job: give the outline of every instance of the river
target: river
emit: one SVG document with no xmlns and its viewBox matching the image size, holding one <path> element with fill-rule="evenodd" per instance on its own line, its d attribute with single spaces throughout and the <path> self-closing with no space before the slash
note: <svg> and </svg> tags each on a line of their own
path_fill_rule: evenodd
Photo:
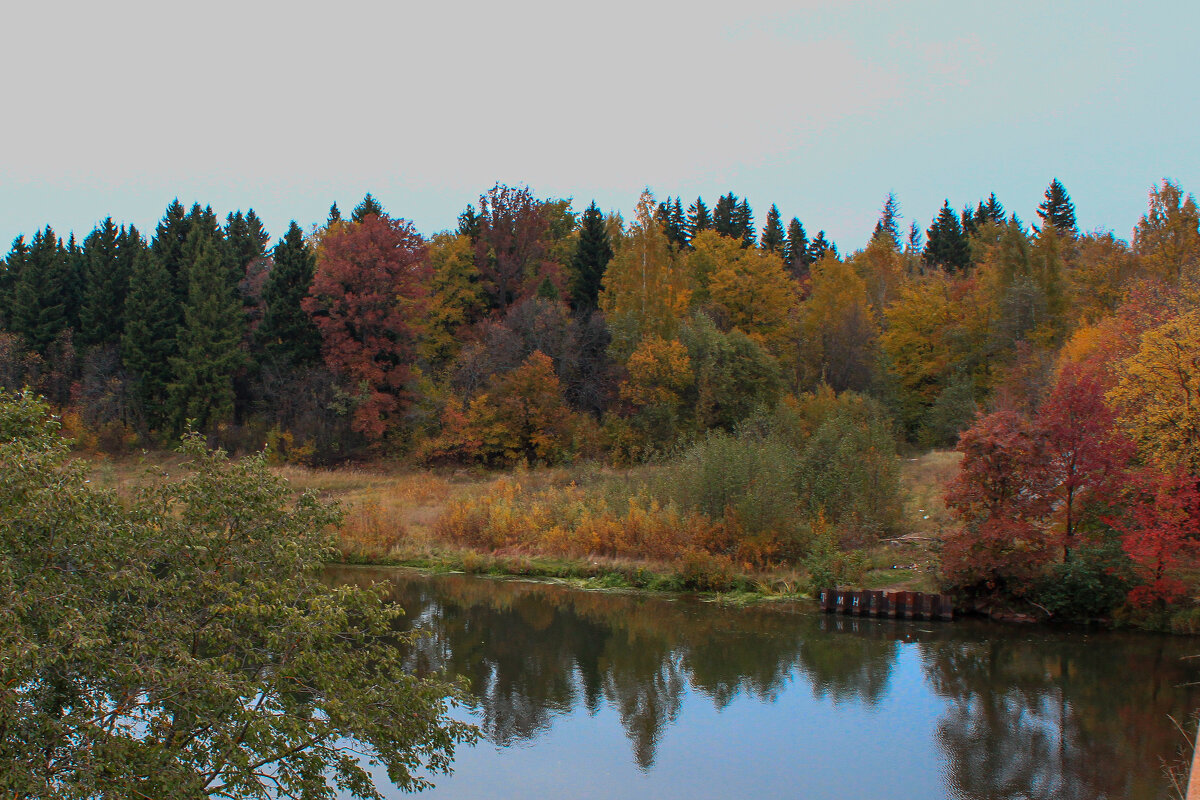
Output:
<svg viewBox="0 0 1200 800">
<path fill-rule="evenodd" d="M 859 619 L 824 615 L 808 604 L 762 604 L 743 609 L 693 598 L 575 590 L 561 585 L 452 575 L 429 576 L 405 570 L 345 567 L 329 570 L 334 581 L 384 581 L 407 612 L 406 623 L 429 632 L 409 654 L 414 670 L 444 669 L 469 679 L 473 706 L 466 714 L 484 730 L 486 740 L 457 754 L 454 775 L 437 777 L 431 798 L 657 798 L 802 797 L 814 800 L 1059 798 L 1145 800 L 1172 797 L 1164 765 L 1179 762 L 1184 739 L 1171 718 L 1193 731 L 1200 694 L 1195 686 L 1200 639 L 1007 625 L 971 620 L 936 622 Z"/>
</svg>

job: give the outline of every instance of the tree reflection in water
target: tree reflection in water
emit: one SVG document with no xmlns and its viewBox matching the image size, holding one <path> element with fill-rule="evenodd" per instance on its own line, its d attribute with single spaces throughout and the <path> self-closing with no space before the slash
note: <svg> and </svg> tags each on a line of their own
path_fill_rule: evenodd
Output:
<svg viewBox="0 0 1200 800">
<path fill-rule="evenodd" d="M 740 693 L 771 704 L 798 678 L 808 683 L 815 700 L 873 709 L 889 702 L 901 650 L 913 651 L 926 687 L 918 701 L 939 709 L 935 738 L 944 760 L 946 796 L 958 798 L 1157 798 L 1164 788 L 1160 759 L 1175 753 L 1179 740 L 1166 717 L 1194 707 L 1200 695 L 1176 688 L 1192 679 L 1185 656 L 1197 646 L 1189 640 L 1150 636 L 1085 635 L 969 622 L 921 623 L 826 616 L 790 606 L 736 608 L 684 598 L 674 600 L 619 593 L 583 592 L 556 585 L 455 576 L 426 577 L 402 570 L 334 569 L 331 580 L 386 580 L 408 613 L 405 624 L 429 631 L 408 657 L 414 671 L 443 669 L 469 678 L 481 725 L 490 741 L 503 747 L 546 732 L 555 716 L 610 707 L 617 712 L 640 769 L 650 770 L 665 730 L 677 719 L 688 690 L 709 697 L 715 709 L 726 709 Z"/>
</svg>

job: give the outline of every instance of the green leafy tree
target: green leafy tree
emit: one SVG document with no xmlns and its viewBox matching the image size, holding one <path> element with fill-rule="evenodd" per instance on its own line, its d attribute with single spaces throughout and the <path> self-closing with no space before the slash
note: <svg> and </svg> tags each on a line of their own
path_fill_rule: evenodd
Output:
<svg viewBox="0 0 1200 800">
<path fill-rule="evenodd" d="M 768 212 L 760 243 L 761 249 L 773 253 L 782 253 L 785 241 L 785 236 L 781 221 L 781 216 L 777 206 L 773 204 Z"/>
<path fill-rule="evenodd" d="M 202 431 L 212 431 L 217 425 L 232 421 L 235 398 L 233 376 L 244 363 L 244 355 L 240 347 L 244 323 L 242 311 L 229 283 L 220 250 L 214 242 L 206 239 L 202 244 L 198 257 L 189 269 L 189 290 L 178 335 L 178 354 L 170 359 L 173 379 L 168 387 L 170 414 L 177 430 L 183 430 L 189 423 Z"/>
<path fill-rule="evenodd" d="M 392 627 L 401 612 L 376 589 L 328 586 L 322 579 L 323 561 L 332 554 L 331 527 L 338 515 L 308 493 L 297 499 L 284 482 L 271 476 L 261 455 L 232 463 L 221 453 L 207 453 L 197 437 L 186 438 L 183 450 L 192 459 L 178 480 L 156 483 L 127 500 L 88 485 L 86 464 L 70 461 L 44 405 L 28 395 L 0 395 L 0 619 L 5 620 L 0 655 L 0 795 L 53 800 L 110 797 L 201 798 L 333 797 L 334 785 L 355 798 L 382 798 L 368 766 L 381 763 L 392 783 L 408 791 L 428 785 L 428 774 L 448 771 L 455 745 L 474 740 L 475 730 L 448 717 L 448 707 L 461 699 L 460 688 L 436 677 L 418 677 L 404 665 L 406 636 Z"/>
<path fill-rule="evenodd" d="M 1054 227 L 1063 234 L 1070 236 L 1078 235 L 1075 207 L 1062 183 L 1055 177 L 1045 192 L 1043 201 L 1038 208 L 1038 215 L 1044 225 L 1049 225 Z"/>
<path fill-rule="evenodd" d="M 581 219 L 576 251 L 572 260 L 572 295 L 576 309 L 596 309 L 605 271 L 614 254 L 607 231 L 604 216 L 594 201 L 584 212 Z"/>
<path fill-rule="evenodd" d="M 274 249 L 274 262 L 263 290 L 264 313 L 256 334 L 257 339 L 269 356 L 279 363 L 299 366 L 317 362 L 320 357 L 320 334 L 301 304 L 311 286 L 315 270 L 316 258 L 296 222 L 292 221 L 286 234 Z"/>
</svg>

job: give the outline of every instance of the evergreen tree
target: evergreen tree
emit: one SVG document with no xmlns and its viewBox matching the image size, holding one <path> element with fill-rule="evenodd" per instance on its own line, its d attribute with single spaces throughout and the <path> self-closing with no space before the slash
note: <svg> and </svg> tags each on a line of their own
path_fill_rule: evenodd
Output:
<svg viewBox="0 0 1200 800">
<path fill-rule="evenodd" d="M 701 197 L 697 197 L 696 201 L 689 206 L 687 217 L 687 226 L 689 242 L 694 239 L 700 233 L 713 227 L 713 221 L 709 210 Z"/>
<path fill-rule="evenodd" d="M 960 226 L 965 236 L 970 236 L 975 233 L 977 226 L 977 219 L 974 211 L 969 204 L 962 209 L 960 220 Z"/>
<path fill-rule="evenodd" d="M 335 201 L 330 207 L 326 224 L 327 229 L 337 223 L 342 221 L 341 213 Z"/>
<path fill-rule="evenodd" d="M 1078 235 L 1075 208 L 1064 186 L 1058 179 L 1054 178 L 1045 193 L 1044 199 L 1038 208 L 1038 215 L 1044 225 L 1049 224 L 1055 227 L 1062 233 L 1073 237 Z"/>
<path fill-rule="evenodd" d="M 962 228 L 959 218 L 950 208 L 947 200 L 925 235 L 927 239 L 923 254 L 926 264 L 942 268 L 948 271 L 960 270 L 968 267 L 970 263 L 970 252 L 968 239 Z"/>
<path fill-rule="evenodd" d="M 174 295 L 171 276 L 159 258 L 150 249 L 142 249 L 135 255 L 130 276 L 130 287 L 125 306 L 125 327 L 121 342 L 123 362 L 136 378 L 138 394 L 148 421 L 154 427 L 159 427 L 165 421 L 167 386 L 172 376 L 170 359 L 175 354 L 180 310 Z"/>
<path fill-rule="evenodd" d="M 900 248 L 900 236 L 898 228 L 898 221 L 900 214 L 899 204 L 894 193 L 889 192 L 887 199 L 873 233 L 872 239 L 884 238 L 885 242 L 898 252 Z"/>
<path fill-rule="evenodd" d="M 181 278 L 180 274 L 184 259 L 183 250 L 190 231 L 191 223 L 183 206 L 177 198 L 169 204 L 150 244 L 151 251 L 171 278 L 172 291 L 178 299 L 182 299 L 186 289 L 186 285 Z"/>
<path fill-rule="evenodd" d="M 240 211 L 228 215 L 224 233 L 230 257 L 231 270 L 239 275 L 239 279 L 244 276 L 247 266 L 256 261 L 265 258 L 270 237 L 254 210 L 250 209 L 244 216 Z"/>
<path fill-rule="evenodd" d="M 12 330 L 12 314 L 15 286 L 27 258 L 28 248 L 24 240 L 24 235 L 14 238 L 10 251 L 0 266 L 0 330 Z"/>
<path fill-rule="evenodd" d="M 614 254 L 607 231 L 604 217 L 594 200 L 582 215 L 576 251 L 572 263 L 573 271 L 572 294 L 575 309 L 593 309 L 597 307 L 604 273 Z"/>
<path fill-rule="evenodd" d="M 742 240 L 743 232 L 737 220 L 738 201 L 734 194 L 731 192 L 720 197 L 713 209 L 713 228 L 720 236 Z"/>
<path fill-rule="evenodd" d="M 125 230 L 117 227 L 110 216 L 85 238 L 82 249 L 85 274 L 83 295 L 80 311 L 79 343 L 85 345 L 100 345 L 117 344 L 124 330 L 124 307 L 129 287 L 129 263 L 122 247 L 125 240 Z"/>
<path fill-rule="evenodd" d="M 473 204 L 468 204 L 465 210 L 459 215 L 457 233 L 469 237 L 473 243 L 478 239 L 481 229 L 481 223 Z"/>
<path fill-rule="evenodd" d="M 377 216 L 382 216 L 384 212 L 382 205 L 368 192 L 360 203 L 353 209 L 351 218 L 353 222 L 358 223 L 362 222 L 367 216 L 373 214 Z"/>
<path fill-rule="evenodd" d="M 76 331 L 80 328 L 80 314 L 86 278 L 86 263 L 82 248 L 77 244 L 73 231 L 69 236 L 68 242 L 63 251 L 63 256 L 65 261 L 64 284 L 64 301 L 68 327 Z"/>
<path fill-rule="evenodd" d="M 736 238 L 741 239 L 743 247 L 755 247 L 757 239 L 757 235 L 754 224 L 753 214 L 747 200 L 743 199 L 737 206 L 734 215 L 734 225 L 737 232 Z"/>
<path fill-rule="evenodd" d="M 671 207 L 666 230 L 668 237 L 677 248 L 682 249 L 687 248 L 689 241 L 689 236 L 687 220 L 682 208 L 681 198 L 676 197 Z"/>
<path fill-rule="evenodd" d="M 823 258 L 827 252 L 833 251 L 836 256 L 836 250 L 829 241 L 825 238 L 825 233 L 822 229 L 818 234 L 816 238 L 812 240 L 809 246 L 809 264 L 817 262 Z"/>
<path fill-rule="evenodd" d="M 197 237 L 197 257 L 188 269 L 189 287 L 178 337 L 178 354 L 170 359 L 172 380 L 168 388 L 169 413 L 176 430 L 182 430 L 189 420 L 201 431 L 211 431 L 219 424 L 232 421 L 235 396 L 232 378 L 244 361 L 241 349 L 243 318 L 242 309 L 227 279 L 228 272 L 219 244 L 210 237 Z"/>
<path fill-rule="evenodd" d="M 307 295 L 315 274 L 316 258 L 296 222 L 292 221 L 285 235 L 274 249 L 274 262 L 264 287 L 262 297 L 264 308 L 262 320 L 256 332 L 256 338 L 268 355 L 279 364 L 302 365 L 316 362 L 320 356 L 320 335 L 308 314 L 301 308 L 301 302 Z"/>
<path fill-rule="evenodd" d="M 809 248 L 810 244 L 802 223 L 797 218 L 793 218 L 789 224 L 783 254 L 785 265 L 792 276 L 799 281 L 807 274 L 811 260 Z"/>
<path fill-rule="evenodd" d="M 988 199 L 983 205 L 984 214 L 987 220 L 996 224 L 1004 224 L 1006 215 L 1003 207 L 998 200 L 994 192 L 991 192 Z"/>
<path fill-rule="evenodd" d="M 59 334 L 69 326 L 67 287 L 70 277 L 70 266 L 65 248 L 48 225 L 44 230 L 36 232 L 30 244 L 14 287 L 11 316 L 12 331 L 23 335 L 31 348 L 45 355 L 49 346 Z"/>
<path fill-rule="evenodd" d="M 781 216 L 776 204 L 773 204 L 768 212 L 760 243 L 761 248 L 768 252 L 782 252 L 785 242 L 785 236 L 781 221 Z"/>
</svg>

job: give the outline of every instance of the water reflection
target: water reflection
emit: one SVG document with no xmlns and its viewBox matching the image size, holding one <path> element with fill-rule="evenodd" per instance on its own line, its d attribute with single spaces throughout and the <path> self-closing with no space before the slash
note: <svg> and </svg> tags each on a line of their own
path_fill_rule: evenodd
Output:
<svg viewBox="0 0 1200 800">
<path fill-rule="evenodd" d="M 668 730 L 688 727 L 686 697 L 699 694 L 718 712 L 742 699 L 767 706 L 807 688 L 813 715 L 826 706 L 858 710 L 856 740 L 868 743 L 864 763 L 919 757 L 940 761 L 945 798 L 1156 798 L 1166 790 L 1160 760 L 1173 757 L 1181 740 L 1167 716 L 1186 717 L 1200 696 L 1181 685 L 1194 678 L 1185 655 L 1200 648 L 1194 641 L 1167 637 L 1069 634 L 968 623 L 922 623 L 830 617 L 797 607 L 732 608 L 689 599 L 669 600 L 613 593 L 581 592 L 554 585 L 449 576 L 429 578 L 400 570 L 331 569 L 333 580 L 386 580 L 395 599 L 407 609 L 406 624 L 430 631 L 409 654 L 413 670 L 443 669 L 469 678 L 479 722 L 491 742 L 503 747 L 548 736 L 557 717 L 615 710 L 640 770 L 650 773 Z M 819 736 L 833 736 L 796 717 L 764 735 L 794 738 L 798 752 L 817 749 Z M 936 719 L 926 730 L 890 730 L 889 726 L 920 713 Z M 908 677 L 896 671 L 908 662 Z"/>
</svg>

